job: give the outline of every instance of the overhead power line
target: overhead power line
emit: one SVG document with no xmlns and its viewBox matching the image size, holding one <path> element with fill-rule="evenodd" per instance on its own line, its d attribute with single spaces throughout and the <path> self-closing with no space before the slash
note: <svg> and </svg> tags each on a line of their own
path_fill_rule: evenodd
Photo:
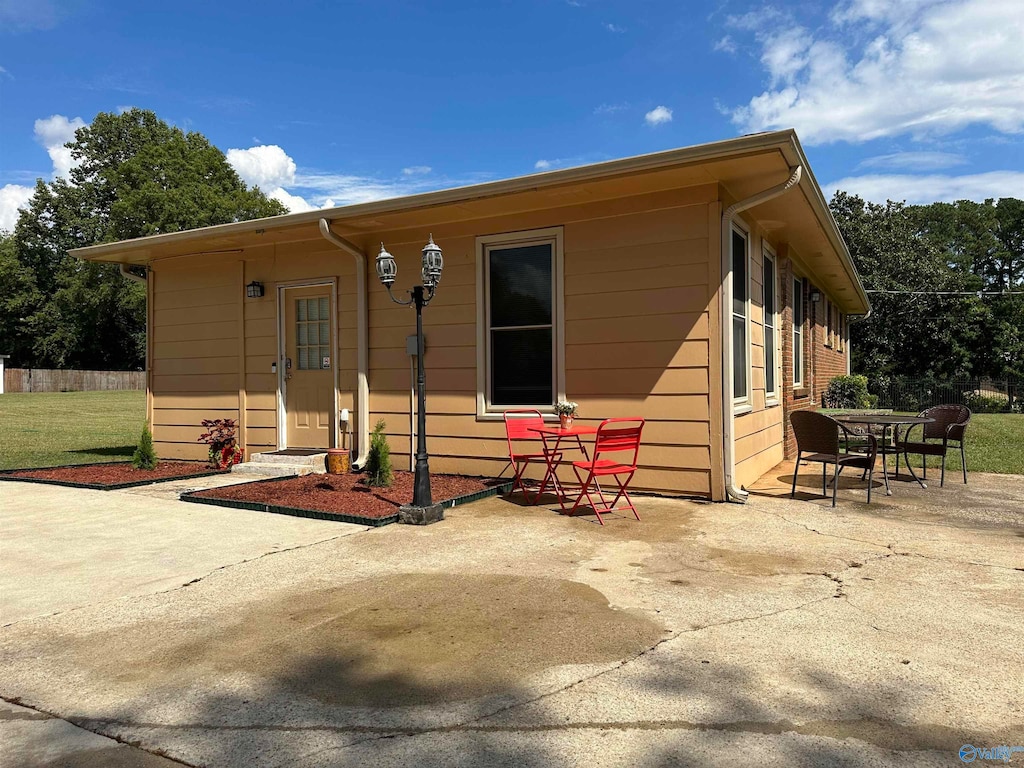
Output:
<svg viewBox="0 0 1024 768">
<path fill-rule="evenodd" d="M 942 296 L 976 296 L 980 298 L 984 296 L 993 296 L 1024 295 L 1024 290 L 998 291 L 932 291 L 910 290 L 872 289 L 865 289 L 865 293 L 886 294 L 913 295 Z"/>
</svg>

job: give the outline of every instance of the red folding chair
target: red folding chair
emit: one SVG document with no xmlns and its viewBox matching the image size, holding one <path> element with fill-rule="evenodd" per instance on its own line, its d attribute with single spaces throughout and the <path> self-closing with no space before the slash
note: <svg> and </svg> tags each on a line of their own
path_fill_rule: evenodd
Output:
<svg viewBox="0 0 1024 768">
<path fill-rule="evenodd" d="M 626 489 L 637 469 L 637 461 L 644 418 L 613 418 L 604 420 L 599 426 L 592 457 L 587 460 L 573 462 L 573 469 L 582 488 L 568 515 L 574 515 L 585 497 L 597 516 L 599 523 L 603 525 L 602 513 L 630 510 L 639 521 L 639 516 Z M 614 501 L 609 504 L 601 488 L 598 478 L 612 476 L 619 487 Z M 600 501 L 596 502 L 590 489 L 593 484 Z M 625 506 L 617 507 L 620 497 L 626 501 Z M 609 454 L 620 454 L 615 459 L 605 458 Z M 619 478 L 626 475 L 624 482 Z M 586 473 L 585 479 L 581 471 Z"/>
<path fill-rule="evenodd" d="M 539 452 L 516 452 L 513 441 L 538 441 L 541 435 L 530 428 L 546 426 L 543 417 L 538 409 L 513 409 L 504 411 L 503 417 L 505 424 L 509 453 L 509 462 L 515 475 L 513 487 L 509 493 L 514 493 L 517 487 L 522 490 L 527 503 L 535 503 L 540 497 L 540 488 L 532 501 L 523 482 L 523 475 L 532 460 L 542 463 L 546 471 L 548 464 L 548 458 L 543 450 Z M 555 461 L 560 460 L 560 452 L 553 457 Z"/>
</svg>

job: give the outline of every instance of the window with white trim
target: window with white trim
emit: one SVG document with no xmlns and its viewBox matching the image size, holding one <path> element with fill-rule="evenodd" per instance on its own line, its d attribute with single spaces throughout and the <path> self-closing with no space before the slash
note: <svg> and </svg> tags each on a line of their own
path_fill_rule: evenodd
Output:
<svg viewBox="0 0 1024 768">
<path fill-rule="evenodd" d="M 764 341 L 765 367 L 765 378 L 766 400 L 778 400 L 778 379 L 777 375 L 778 365 L 777 338 L 776 330 L 777 326 L 777 289 L 776 267 L 774 255 L 765 246 L 763 250 L 764 256 L 763 281 Z"/>
<path fill-rule="evenodd" d="M 749 316 L 749 268 L 748 239 L 746 233 L 734 227 L 732 231 L 731 249 L 732 253 L 732 321 L 733 343 L 733 396 L 736 403 L 746 402 L 749 398 L 750 363 L 748 326 Z"/>
<path fill-rule="evenodd" d="M 480 414 L 499 413 L 508 408 L 531 406 L 550 413 L 559 396 L 560 382 L 564 379 L 561 343 L 561 228 L 478 238 L 482 290 L 478 294 L 478 323 L 482 333 L 478 333 L 478 401 Z"/>
<path fill-rule="evenodd" d="M 803 338 L 803 328 L 805 316 L 804 282 L 802 278 L 793 278 L 793 326 L 792 330 L 793 356 L 793 375 L 794 387 L 803 387 L 804 361 Z"/>
</svg>

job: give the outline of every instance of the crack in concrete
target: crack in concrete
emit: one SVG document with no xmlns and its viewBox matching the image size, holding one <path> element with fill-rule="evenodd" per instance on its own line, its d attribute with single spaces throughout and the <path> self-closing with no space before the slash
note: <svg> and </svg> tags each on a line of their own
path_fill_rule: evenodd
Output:
<svg viewBox="0 0 1024 768">
<path fill-rule="evenodd" d="M 140 595 L 128 595 L 86 604 L 51 613 L 29 617 L 5 624 L 0 625 L 0 630 L 30 621 L 52 618 L 94 607 L 147 597 L 169 594 L 187 588 L 203 581 L 219 572 L 264 559 L 271 556 L 309 548 L 343 538 L 353 534 L 347 533 L 308 543 L 262 553 L 256 556 L 220 566 L 203 575 L 177 586 Z"/>
<path fill-rule="evenodd" d="M 0 701 L 30 710 L 42 716 L 38 719 L 50 719 L 59 720 L 80 729 L 101 737 L 106 738 L 132 749 L 140 751 L 189 768 L 202 768 L 202 766 L 172 757 L 161 749 L 146 749 L 139 741 L 126 739 L 117 734 L 110 734 L 87 726 L 83 724 L 91 721 L 86 718 L 80 719 L 61 716 L 37 706 L 28 704 L 16 697 L 11 697 L 0 695 Z"/>
<path fill-rule="evenodd" d="M 367 738 L 314 750 L 298 759 L 303 761 L 315 756 L 377 741 L 405 736 L 411 738 L 427 735 L 461 733 L 508 733 L 517 734 L 595 730 L 626 730 L 716 732 L 776 735 L 791 733 L 839 739 L 855 739 L 894 751 L 949 751 L 964 738 L 961 730 L 934 724 L 903 724 L 882 718 L 862 717 L 848 720 L 815 720 L 800 722 L 788 720 L 767 721 L 745 720 L 710 722 L 665 719 L 605 721 L 545 722 L 526 724 L 479 723 L 480 718 L 450 725 L 406 727 L 364 725 L 228 725 L 186 724 L 174 726 L 146 723 L 127 723 L 111 720 L 94 720 L 90 722 L 158 729 L 174 728 L 182 730 L 197 729 L 244 732 L 249 731 L 350 734 L 374 734 Z M 984 736 L 994 743 L 999 739 L 998 733 Z M 290 758 L 279 766 L 296 764 L 295 758 Z M 175 760 L 183 765 L 191 765 L 183 761 Z"/>
<path fill-rule="evenodd" d="M 955 565 L 965 565 L 1005 570 L 1024 571 L 1024 569 L 1012 566 L 1007 566 L 998 564 L 938 557 L 911 551 L 896 551 L 897 543 L 882 544 L 874 541 L 824 532 L 811 527 L 807 525 L 790 519 L 781 514 L 762 509 L 758 511 L 781 520 L 791 525 L 802 528 L 817 535 L 870 545 L 871 546 L 890 549 L 893 553 L 902 556 L 912 556 Z"/>
</svg>

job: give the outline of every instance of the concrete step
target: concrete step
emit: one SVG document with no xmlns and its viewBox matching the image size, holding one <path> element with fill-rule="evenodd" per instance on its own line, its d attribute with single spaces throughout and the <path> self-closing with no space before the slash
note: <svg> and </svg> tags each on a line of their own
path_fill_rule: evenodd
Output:
<svg viewBox="0 0 1024 768">
<path fill-rule="evenodd" d="M 305 466 L 325 468 L 326 452 L 320 452 L 304 454 L 289 453 L 284 451 L 257 453 L 252 454 L 248 463 L 265 464 L 281 464 L 297 466 Z"/>
<path fill-rule="evenodd" d="M 326 472 L 326 452 L 278 451 L 276 452 L 256 453 L 251 455 L 250 461 L 232 466 L 233 473 L 266 477 L 279 477 L 289 475 L 321 474 Z"/>
<path fill-rule="evenodd" d="M 327 472 L 323 466 L 317 467 L 305 464 L 266 463 L 250 462 L 244 462 L 233 466 L 231 471 L 238 474 L 265 477 L 280 477 L 292 475 L 304 475 Z"/>
</svg>

